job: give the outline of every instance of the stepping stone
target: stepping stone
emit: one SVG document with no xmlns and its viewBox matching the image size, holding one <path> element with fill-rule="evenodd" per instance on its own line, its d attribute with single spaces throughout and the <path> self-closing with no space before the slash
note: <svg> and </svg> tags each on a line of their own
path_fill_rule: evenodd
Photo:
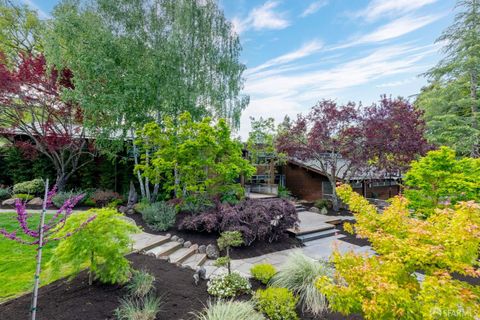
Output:
<svg viewBox="0 0 480 320">
<path fill-rule="evenodd" d="M 136 252 L 143 251 L 147 251 L 155 247 L 163 244 L 169 241 L 169 238 L 165 236 L 161 235 L 154 235 L 146 233 L 142 233 L 138 234 L 135 234 L 131 236 L 134 241 L 133 250 Z"/>
<path fill-rule="evenodd" d="M 198 245 L 192 245 L 191 247 L 187 248 L 182 248 L 177 250 L 170 255 L 168 259 L 170 263 L 176 264 L 180 264 L 181 263 L 194 254 L 195 254 L 198 248 Z"/>
<path fill-rule="evenodd" d="M 183 246 L 179 243 L 175 241 L 170 241 L 165 243 L 151 249 L 146 252 L 147 256 L 148 255 L 154 256 L 158 258 L 165 257 L 171 254 Z"/>
<path fill-rule="evenodd" d="M 203 265 L 206 270 L 206 278 L 209 279 L 213 276 L 215 276 L 226 273 L 229 271 L 224 267 L 208 266 L 207 266 Z"/>
<path fill-rule="evenodd" d="M 194 270 L 199 266 L 202 266 L 205 262 L 207 259 L 207 255 L 204 253 L 195 253 L 182 262 L 182 266 L 190 268 Z"/>
</svg>

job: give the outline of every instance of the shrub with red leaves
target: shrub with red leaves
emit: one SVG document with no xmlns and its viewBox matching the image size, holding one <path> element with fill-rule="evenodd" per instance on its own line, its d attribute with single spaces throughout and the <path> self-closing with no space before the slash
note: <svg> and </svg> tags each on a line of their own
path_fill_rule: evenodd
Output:
<svg viewBox="0 0 480 320">
<path fill-rule="evenodd" d="M 233 206 L 228 204 L 217 203 L 216 208 L 200 214 L 185 217 L 178 227 L 181 229 L 202 232 L 212 232 L 237 231 L 241 232 L 246 245 L 250 245 L 255 241 L 263 241 L 274 242 L 286 235 L 286 230 L 294 227 L 298 222 L 298 215 L 294 207 L 289 201 L 282 199 L 270 199 L 266 200 L 252 199 L 242 201 L 238 204 Z"/>
</svg>

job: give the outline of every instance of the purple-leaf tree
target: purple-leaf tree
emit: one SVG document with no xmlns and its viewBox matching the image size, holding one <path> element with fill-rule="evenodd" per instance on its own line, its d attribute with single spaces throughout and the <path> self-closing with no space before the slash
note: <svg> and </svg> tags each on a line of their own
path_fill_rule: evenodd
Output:
<svg viewBox="0 0 480 320">
<path fill-rule="evenodd" d="M 36 312 L 39 282 L 41 270 L 42 249 L 45 244 L 50 241 L 60 240 L 70 236 L 84 227 L 96 218 L 96 215 L 89 218 L 78 228 L 73 232 L 69 233 L 62 237 L 55 237 L 56 233 L 65 226 L 68 217 L 72 214 L 74 207 L 85 195 L 78 195 L 66 200 L 62 206 L 57 211 L 46 223 L 45 220 L 46 209 L 52 204 L 52 198 L 56 193 L 58 187 L 54 186 L 51 191 L 48 191 L 48 178 L 45 184 L 45 194 L 40 222 L 37 229 L 30 229 L 28 220 L 33 214 L 27 214 L 26 203 L 17 198 L 15 206 L 17 215 L 17 219 L 19 227 L 17 230 L 10 232 L 4 229 L 0 229 L 0 234 L 7 238 L 26 245 L 37 245 L 37 261 L 36 270 L 34 278 L 34 286 L 31 310 L 31 319 L 35 320 L 36 316 Z M 17 233 L 19 229 L 24 236 L 20 237 Z"/>
<path fill-rule="evenodd" d="M 331 198 L 334 210 L 338 210 L 339 204 L 336 192 L 336 181 L 347 181 L 366 165 L 362 125 L 362 117 L 359 108 L 353 103 L 338 106 L 336 102 L 329 100 L 323 100 L 313 107 L 306 116 L 299 115 L 293 123 L 286 124 L 277 141 L 278 150 L 287 154 L 290 158 L 317 168 L 328 178 L 332 191 Z"/>
</svg>

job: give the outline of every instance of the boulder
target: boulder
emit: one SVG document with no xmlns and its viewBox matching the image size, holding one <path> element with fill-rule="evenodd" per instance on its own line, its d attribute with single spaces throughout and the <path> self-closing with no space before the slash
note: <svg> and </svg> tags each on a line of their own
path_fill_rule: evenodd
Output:
<svg viewBox="0 0 480 320">
<path fill-rule="evenodd" d="M 171 241 L 176 241 L 180 238 L 178 236 L 174 235 L 171 237 Z"/>
<path fill-rule="evenodd" d="M 125 206 L 120 206 L 118 209 L 119 212 L 122 213 L 126 213 L 127 209 L 127 207 Z"/>
<path fill-rule="evenodd" d="M 130 181 L 130 186 L 128 198 L 128 207 L 133 207 L 136 202 L 137 204 L 138 198 L 138 197 L 133 181 Z"/>
<path fill-rule="evenodd" d="M 319 213 L 321 212 L 320 209 L 319 209 L 316 207 L 311 207 L 309 210 L 310 212 Z"/>
<path fill-rule="evenodd" d="M 216 245 L 212 244 L 209 244 L 206 248 L 206 253 L 208 258 L 211 259 L 217 259 L 219 256 L 219 250 Z"/>
<path fill-rule="evenodd" d="M 204 254 L 205 252 L 206 254 L 206 246 L 204 245 L 200 245 L 198 248 L 198 253 Z"/>
<path fill-rule="evenodd" d="M 325 215 L 328 214 L 328 211 L 326 207 L 323 207 L 320 212 L 320 213 Z"/>
<path fill-rule="evenodd" d="M 183 247 L 186 248 L 190 248 L 191 245 L 192 247 L 192 243 L 189 241 L 187 241 L 183 243 Z"/>
<path fill-rule="evenodd" d="M 27 203 L 29 206 L 42 207 L 43 205 L 43 199 L 39 197 L 36 197 L 32 199 Z"/>
<path fill-rule="evenodd" d="M 178 242 L 181 244 L 182 244 L 186 241 L 182 238 L 178 238 L 177 241 Z"/>
<path fill-rule="evenodd" d="M 16 200 L 15 198 L 11 198 L 11 199 L 4 200 L 2 203 L 2 206 L 13 206 L 11 207 L 15 206 Z"/>
<path fill-rule="evenodd" d="M 129 215 L 135 214 L 136 212 L 134 208 L 135 207 L 131 207 L 127 209 L 125 213 Z"/>
</svg>

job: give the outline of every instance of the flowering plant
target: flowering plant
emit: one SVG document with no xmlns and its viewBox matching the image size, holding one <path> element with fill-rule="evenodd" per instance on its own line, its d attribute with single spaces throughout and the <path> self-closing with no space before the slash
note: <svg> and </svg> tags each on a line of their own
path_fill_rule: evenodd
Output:
<svg viewBox="0 0 480 320">
<path fill-rule="evenodd" d="M 233 272 L 229 274 L 224 274 L 211 278 L 207 284 L 207 291 L 210 295 L 215 296 L 221 298 L 228 298 L 233 297 L 241 293 L 246 293 L 251 291 L 251 285 L 248 279 L 244 277 L 237 272 Z"/>
</svg>

